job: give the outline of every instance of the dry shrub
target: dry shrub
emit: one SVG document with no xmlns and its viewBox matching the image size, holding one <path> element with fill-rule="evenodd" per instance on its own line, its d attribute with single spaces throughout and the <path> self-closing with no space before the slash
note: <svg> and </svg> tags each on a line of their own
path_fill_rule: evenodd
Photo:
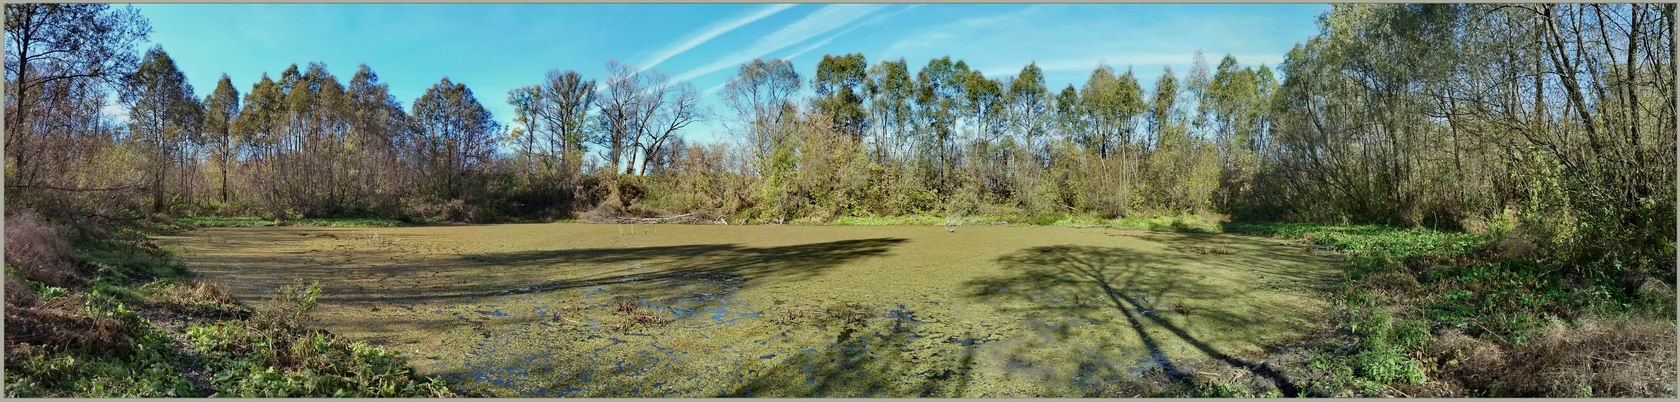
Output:
<svg viewBox="0 0 1680 402">
<path fill-rule="evenodd" d="M 96 317 L 88 315 L 81 304 L 82 300 L 76 297 L 60 297 L 33 307 L 7 308 L 5 314 L 5 342 L 8 349 L 18 343 L 24 343 L 52 351 L 80 351 L 112 353 L 118 355 L 126 354 L 134 338 L 138 336 L 136 329 L 125 325 L 122 321 L 108 317 Z"/>
<path fill-rule="evenodd" d="M 5 301 L 8 306 L 15 307 L 28 307 L 32 306 L 38 301 L 32 289 L 13 278 L 6 278 L 4 286 L 5 297 Z"/>
<path fill-rule="evenodd" d="M 861 304 L 853 302 L 844 302 L 834 304 L 826 308 L 824 312 L 825 316 L 825 324 L 830 323 L 835 323 L 842 327 L 847 327 L 858 326 L 862 324 L 868 319 L 870 315 L 867 307 Z"/>
<path fill-rule="evenodd" d="M 29 211 L 21 211 L 5 217 L 5 261 L 7 265 L 17 268 L 18 272 L 27 278 L 53 286 L 67 286 L 77 277 L 76 266 L 68 258 L 69 244 L 60 232 L 37 214 Z"/>
<path fill-rule="evenodd" d="M 1502 237 L 1484 246 L 1484 254 L 1489 256 L 1493 259 L 1513 261 L 1525 261 L 1535 259 L 1540 250 L 1538 245 L 1533 241 L 1519 237 L 1514 234 Z"/>
<path fill-rule="evenodd" d="M 250 310 L 239 304 L 228 292 L 213 284 L 206 282 L 198 282 L 191 284 L 169 283 L 158 286 L 148 285 L 146 289 L 150 299 L 156 301 L 163 310 L 187 317 L 201 319 L 244 318 L 250 316 Z"/>
<path fill-rule="evenodd" d="M 816 316 L 812 312 L 802 309 L 796 309 L 785 310 L 780 314 L 775 315 L 770 318 L 770 322 L 783 326 L 795 326 L 812 320 Z"/>
<path fill-rule="evenodd" d="M 1414 275 L 1408 272 L 1397 270 L 1386 270 L 1373 273 L 1364 278 L 1364 282 L 1378 289 L 1404 294 L 1410 293 L 1416 291 L 1421 288 L 1421 284 Z"/>
<path fill-rule="evenodd" d="M 1642 299 L 1653 302 L 1658 302 L 1667 301 L 1671 303 L 1675 300 L 1676 294 L 1670 285 L 1654 277 L 1646 277 L 1635 289 L 1635 294 Z"/>
<path fill-rule="evenodd" d="M 238 303 L 235 298 L 223 289 L 213 284 L 206 282 L 200 282 L 192 289 L 192 295 L 201 300 L 205 300 L 214 302 L 218 304 L 230 305 Z"/>
<path fill-rule="evenodd" d="M 1460 227 L 1464 232 L 1474 234 L 1485 234 L 1489 233 L 1491 227 L 1487 219 L 1478 215 L 1470 215 L 1459 220 L 1458 222 Z"/>
<path fill-rule="evenodd" d="M 615 201 L 608 201 L 595 204 L 597 205 L 581 215 L 585 220 L 593 223 L 612 222 L 617 220 L 623 217 L 624 213 L 622 205 Z"/>
<path fill-rule="evenodd" d="M 1518 396 L 1589 396 L 1652 397 L 1663 396 L 1674 383 L 1676 366 L 1675 325 L 1656 319 L 1630 319 L 1600 320 L 1588 319 L 1575 328 L 1553 327 L 1537 340 L 1513 349 L 1508 360 L 1513 363 L 1501 378 L 1500 393 Z"/>
<path fill-rule="evenodd" d="M 1434 341 L 1429 343 L 1429 355 L 1434 357 L 1447 374 L 1461 382 L 1466 387 L 1476 389 L 1484 389 L 1499 378 L 1506 365 L 1505 353 L 1496 344 L 1466 335 L 1459 331 L 1450 329 L 1435 337 Z"/>
<path fill-rule="evenodd" d="M 663 314 L 647 310 L 644 306 L 633 300 L 624 300 L 619 303 L 615 312 L 622 317 L 621 321 L 614 326 L 615 331 L 627 332 L 636 328 L 650 328 L 664 325 L 670 322 L 671 318 Z"/>
</svg>

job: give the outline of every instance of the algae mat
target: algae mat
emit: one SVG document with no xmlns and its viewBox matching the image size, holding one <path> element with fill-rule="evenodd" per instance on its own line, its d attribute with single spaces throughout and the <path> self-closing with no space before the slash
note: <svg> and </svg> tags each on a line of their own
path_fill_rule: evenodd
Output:
<svg viewBox="0 0 1680 402">
<path fill-rule="evenodd" d="M 423 373 L 441 375 L 461 387 L 510 395 L 549 396 L 1092 396 L 1147 372 L 1181 375 L 1201 362 L 1223 361 L 1240 367 L 1261 354 L 1264 346 L 1323 326 L 1325 305 L 1317 293 L 1338 274 L 1333 259 L 1270 239 L 1232 235 L 1168 233 L 1082 228 L 1015 226 L 959 227 L 620 225 L 557 223 L 387 228 L 217 228 L 158 238 L 195 270 L 249 302 L 265 301 L 277 287 L 302 280 L 316 282 L 323 288 L 315 323 L 336 333 L 402 351 Z"/>
</svg>

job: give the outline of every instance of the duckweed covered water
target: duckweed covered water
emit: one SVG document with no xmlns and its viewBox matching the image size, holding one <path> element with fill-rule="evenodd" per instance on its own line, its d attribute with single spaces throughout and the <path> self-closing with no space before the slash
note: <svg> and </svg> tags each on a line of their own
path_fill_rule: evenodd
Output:
<svg viewBox="0 0 1680 402">
<path fill-rule="evenodd" d="M 1149 371 L 1181 373 L 1205 360 L 1239 361 L 1259 354 L 1264 344 L 1295 337 L 1323 325 L 1324 303 L 1314 294 L 1337 274 L 1330 258 L 1259 237 L 1028 226 L 912 227 L 616 225 L 540 224 L 374 228 L 257 227 L 204 229 L 160 239 L 196 270 L 248 302 L 261 302 L 279 286 L 299 280 L 318 282 L 323 289 L 317 324 L 339 334 L 384 345 L 406 354 L 423 373 L 441 375 L 463 388 L 523 396 L 1093 396 Z"/>
</svg>

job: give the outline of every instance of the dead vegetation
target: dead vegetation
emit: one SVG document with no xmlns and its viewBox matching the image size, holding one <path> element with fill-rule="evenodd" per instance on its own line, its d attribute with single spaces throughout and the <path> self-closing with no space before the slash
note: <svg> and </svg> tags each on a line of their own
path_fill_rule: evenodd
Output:
<svg viewBox="0 0 1680 402">
<path fill-rule="evenodd" d="M 618 203 L 604 202 L 580 215 L 589 223 L 632 224 L 659 224 L 682 223 L 690 224 L 705 223 L 716 223 L 716 219 L 708 218 L 696 213 L 688 213 L 673 215 L 666 215 L 658 211 L 644 207 L 640 204 L 634 204 L 629 207 L 618 206 Z"/>
<path fill-rule="evenodd" d="M 161 282 L 146 286 L 141 289 L 150 296 L 150 301 L 170 316 L 188 321 L 211 319 L 241 319 L 250 317 L 251 310 L 243 306 L 227 291 L 211 283 L 199 281 L 186 283 Z"/>
<path fill-rule="evenodd" d="M 1201 255 L 1228 255 L 1234 252 L 1227 246 L 1223 244 L 1212 244 L 1214 245 L 1200 246 L 1195 246 L 1190 249 L 1195 253 Z"/>
<path fill-rule="evenodd" d="M 58 229 L 50 224 L 39 215 L 29 211 L 20 211 L 7 216 L 5 220 L 5 262 L 8 266 L 16 268 L 18 273 L 27 278 L 52 286 L 66 286 L 72 283 L 79 275 L 77 267 L 68 257 L 69 245 Z"/>
<path fill-rule="evenodd" d="M 1507 370 L 1497 387 L 1504 394 L 1519 396 L 1595 396 L 1656 397 L 1668 395 L 1675 382 L 1674 374 L 1676 369 L 1675 328 L 1672 324 L 1653 320 L 1623 319 L 1605 320 L 1587 319 L 1572 327 L 1554 326 L 1537 340 L 1514 348 L 1509 355 Z"/>
<path fill-rule="evenodd" d="M 138 333 L 138 329 L 112 317 L 95 316 L 88 313 L 80 297 L 58 297 L 29 307 L 9 307 L 5 313 L 5 345 L 8 350 L 40 348 L 55 352 L 73 351 L 77 352 L 108 353 L 116 355 L 126 354 Z"/>
<path fill-rule="evenodd" d="M 5 301 L 8 307 L 29 307 L 34 305 L 38 300 L 32 289 L 18 281 L 17 278 L 7 277 L 4 282 Z"/>
<path fill-rule="evenodd" d="M 1571 325 L 1555 324 L 1535 339 L 1520 345 L 1508 346 L 1466 335 L 1456 330 L 1444 331 L 1430 342 L 1427 353 L 1441 372 L 1439 377 L 1452 387 L 1463 390 L 1485 390 L 1496 396 L 1651 397 L 1671 396 L 1676 366 L 1675 327 L 1661 320 L 1633 318 L 1598 319 L 1588 318 Z"/>
<path fill-rule="evenodd" d="M 636 329 L 646 329 L 659 327 L 669 323 L 673 319 L 666 314 L 650 310 L 635 300 L 623 300 L 618 303 L 615 312 L 621 319 L 613 325 L 613 330 L 620 332 L 629 332 Z"/>
<path fill-rule="evenodd" d="M 855 302 L 838 302 L 829 305 L 819 310 L 802 308 L 790 308 L 770 317 L 771 322 L 783 326 L 789 326 L 812 325 L 826 329 L 831 327 L 846 328 L 854 328 L 863 326 L 872 315 L 868 306 Z"/>
<path fill-rule="evenodd" d="M 1506 365 L 1505 352 L 1495 343 L 1469 336 L 1457 330 L 1448 330 L 1435 337 L 1428 351 L 1447 376 L 1456 380 L 1461 388 L 1485 389 L 1500 377 Z"/>
</svg>

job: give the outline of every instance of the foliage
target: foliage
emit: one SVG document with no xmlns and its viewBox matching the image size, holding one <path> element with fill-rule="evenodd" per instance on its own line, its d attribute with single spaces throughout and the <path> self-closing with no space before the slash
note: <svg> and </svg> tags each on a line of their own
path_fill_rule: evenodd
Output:
<svg viewBox="0 0 1680 402">
<path fill-rule="evenodd" d="M 61 287 L 43 283 L 8 264 L 5 394 L 10 397 L 70 396 L 89 397 L 273 396 L 452 396 L 442 379 L 420 376 L 396 353 L 308 328 L 307 314 L 319 289 L 306 287 L 290 287 L 254 316 L 222 289 L 197 281 L 165 251 L 152 247 L 145 237 L 167 226 L 115 225 L 103 228 L 82 227 L 69 238 L 44 230 L 44 223 L 9 224 L 8 230 L 31 227 L 36 241 L 56 241 L 69 245 L 48 256 L 82 268 L 86 275 Z M 192 317 L 197 324 L 184 328 L 163 324 L 172 317 Z M 8 216 L 9 223 L 39 218 L 26 214 Z M 200 384 L 194 377 L 200 374 L 211 381 Z M 28 291 L 30 299 L 12 293 Z"/>
<path fill-rule="evenodd" d="M 446 396 L 451 393 L 441 379 L 419 377 L 400 355 L 362 342 L 351 342 L 307 327 L 309 312 L 316 304 L 320 288 L 313 286 L 286 286 L 249 320 L 196 325 L 186 328 L 184 336 L 214 374 L 210 376 L 218 396 L 265 397 L 329 396 L 338 397 Z"/>
<path fill-rule="evenodd" d="M 1355 340 L 1348 351 L 1327 350 L 1318 365 L 1327 371 L 1346 370 L 1345 384 L 1376 392 L 1388 386 L 1449 379 L 1477 394 L 1558 395 L 1560 390 L 1519 392 L 1490 383 L 1489 378 L 1517 378 L 1552 372 L 1616 383 L 1617 395 L 1658 395 L 1650 387 L 1662 388 L 1646 380 L 1614 380 L 1610 377 L 1642 376 L 1626 366 L 1574 366 L 1553 371 L 1524 365 L 1531 361 L 1561 362 L 1575 359 L 1562 355 L 1576 351 L 1555 347 L 1541 353 L 1535 339 L 1557 339 L 1557 326 L 1572 322 L 1592 322 L 1601 316 L 1641 322 L 1671 322 L 1675 304 L 1671 297 L 1651 297 L 1613 282 L 1581 282 L 1556 260 L 1536 259 L 1518 238 L 1377 226 L 1327 226 L 1304 224 L 1242 223 L 1224 225 L 1224 231 L 1296 239 L 1308 247 L 1321 247 L 1344 254 L 1352 268 L 1336 291 L 1340 328 Z M 1591 353 L 1624 353 L 1675 336 L 1671 327 L 1666 331 L 1646 331 L 1619 347 L 1606 346 Z M 1488 357 L 1520 350 L 1532 356 L 1522 362 Z M 1645 287 L 1661 289 L 1644 292 L 1662 294 L 1669 286 L 1652 277 Z M 1462 357 L 1490 367 L 1461 368 Z M 1643 358 L 1627 364 L 1657 364 Z M 1494 346 L 1470 348 L 1476 342 L 1485 342 Z M 1444 358 L 1420 360 L 1426 354 Z"/>
</svg>

